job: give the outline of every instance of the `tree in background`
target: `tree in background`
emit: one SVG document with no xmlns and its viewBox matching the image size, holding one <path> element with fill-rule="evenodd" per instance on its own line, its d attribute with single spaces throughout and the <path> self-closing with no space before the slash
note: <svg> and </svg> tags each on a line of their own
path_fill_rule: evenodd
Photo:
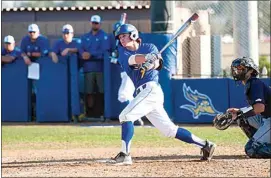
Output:
<svg viewBox="0 0 271 178">
<path fill-rule="evenodd" d="M 259 70 L 261 74 L 264 67 L 265 66 L 267 70 L 268 74 L 266 74 L 270 77 L 271 77 L 271 73 L 270 75 L 271 69 L 270 70 L 271 65 L 270 67 L 270 62 L 267 57 L 268 56 L 260 56 L 259 61 Z"/>
</svg>

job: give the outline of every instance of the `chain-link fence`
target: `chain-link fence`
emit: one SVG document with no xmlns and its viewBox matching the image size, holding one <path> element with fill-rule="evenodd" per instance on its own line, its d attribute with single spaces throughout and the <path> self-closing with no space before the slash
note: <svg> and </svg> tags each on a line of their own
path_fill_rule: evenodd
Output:
<svg viewBox="0 0 271 178">
<path fill-rule="evenodd" d="M 230 65 L 233 59 L 238 56 L 251 56 L 258 65 L 259 63 L 260 72 L 267 72 L 270 77 L 270 1 L 257 1 L 259 2 L 244 1 L 176 1 L 175 18 L 175 24 L 180 24 L 190 16 L 194 12 L 198 13 L 200 17 L 198 21 L 179 39 L 181 44 L 178 48 L 180 54 L 178 57 L 178 76 L 185 77 L 230 77 Z M 181 25 L 175 25 L 176 30 Z"/>
<path fill-rule="evenodd" d="M 175 1 L 174 8 L 175 30 L 190 17 L 192 13 L 197 12 L 200 16 L 197 22 L 179 38 L 177 66 L 178 76 L 187 77 L 226 77 L 230 76 L 230 65 L 232 60 L 236 57 L 242 55 L 248 55 L 254 59 L 259 65 L 260 71 L 266 73 L 270 76 L 270 1 L 186 1 Z M 22 6 L 37 7 L 58 6 L 62 7 L 67 6 L 106 6 L 110 5 L 114 6 L 119 5 L 119 6 L 146 5 L 151 5 L 151 1 L 146 1 L 141 1 L 51 1 L 8 1 L 14 3 L 8 3 L 12 7 L 18 7 Z M 63 24 L 58 21 L 37 21 L 44 34 L 50 36 L 51 32 L 58 36 L 57 30 L 60 29 L 59 24 Z M 143 32 L 150 32 L 151 19 L 140 20 L 128 21 L 134 24 Z M 22 33 L 15 31 L 21 29 L 18 23 L 14 23 L 14 28 L 5 21 L 3 32 L 9 32 L 19 39 L 22 37 Z M 84 18 L 81 23 L 77 21 L 69 22 L 63 21 L 63 23 L 71 23 L 75 28 L 77 33 L 83 33 L 89 28 Z M 103 27 L 106 32 L 112 32 L 111 26 L 115 22 L 105 20 Z M 128 14 L 128 20 L 132 18 L 133 14 Z M 3 7 L 9 7 L 4 0 Z M 25 21 L 21 23 L 29 24 L 31 22 Z"/>
</svg>

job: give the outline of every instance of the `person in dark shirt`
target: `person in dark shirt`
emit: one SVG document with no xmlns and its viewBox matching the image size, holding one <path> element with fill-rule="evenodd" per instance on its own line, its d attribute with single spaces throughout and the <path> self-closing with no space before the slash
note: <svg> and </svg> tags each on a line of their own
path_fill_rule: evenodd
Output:
<svg viewBox="0 0 271 178">
<path fill-rule="evenodd" d="M 271 88 L 264 84 L 257 76 L 259 73 L 258 67 L 251 58 L 245 57 L 234 59 L 231 65 L 231 72 L 234 80 L 242 83 L 245 87 L 245 93 L 247 100 L 248 106 L 243 108 L 230 108 L 226 111 L 233 113 L 233 118 L 241 128 L 247 136 L 249 140 L 245 146 L 245 151 L 247 155 L 251 158 L 271 158 L 270 124 L 271 118 Z"/>
</svg>

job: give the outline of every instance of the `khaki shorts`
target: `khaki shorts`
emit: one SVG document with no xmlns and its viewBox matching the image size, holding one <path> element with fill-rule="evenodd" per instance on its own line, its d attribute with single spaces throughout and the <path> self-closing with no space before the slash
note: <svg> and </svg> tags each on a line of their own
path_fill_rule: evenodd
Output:
<svg viewBox="0 0 271 178">
<path fill-rule="evenodd" d="M 103 73 L 101 72 L 87 72 L 89 73 L 85 73 L 85 92 L 88 94 L 92 94 L 96 92 L 103 93 L 104 93 L 104 86 Z"/>
</svg>

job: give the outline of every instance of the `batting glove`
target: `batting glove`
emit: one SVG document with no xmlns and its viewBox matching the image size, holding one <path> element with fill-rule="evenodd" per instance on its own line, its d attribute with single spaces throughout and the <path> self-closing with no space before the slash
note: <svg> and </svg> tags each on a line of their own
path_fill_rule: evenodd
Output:
<svg viewBox="0 0 271 178">
<path fill-rule="evenodd" d="M 150 63 L 153 63 L 154 61 L 159 59 L 159 55 L 154 53 L 148 53 L 145 57 L 146 61 Z"/>
</svg>

